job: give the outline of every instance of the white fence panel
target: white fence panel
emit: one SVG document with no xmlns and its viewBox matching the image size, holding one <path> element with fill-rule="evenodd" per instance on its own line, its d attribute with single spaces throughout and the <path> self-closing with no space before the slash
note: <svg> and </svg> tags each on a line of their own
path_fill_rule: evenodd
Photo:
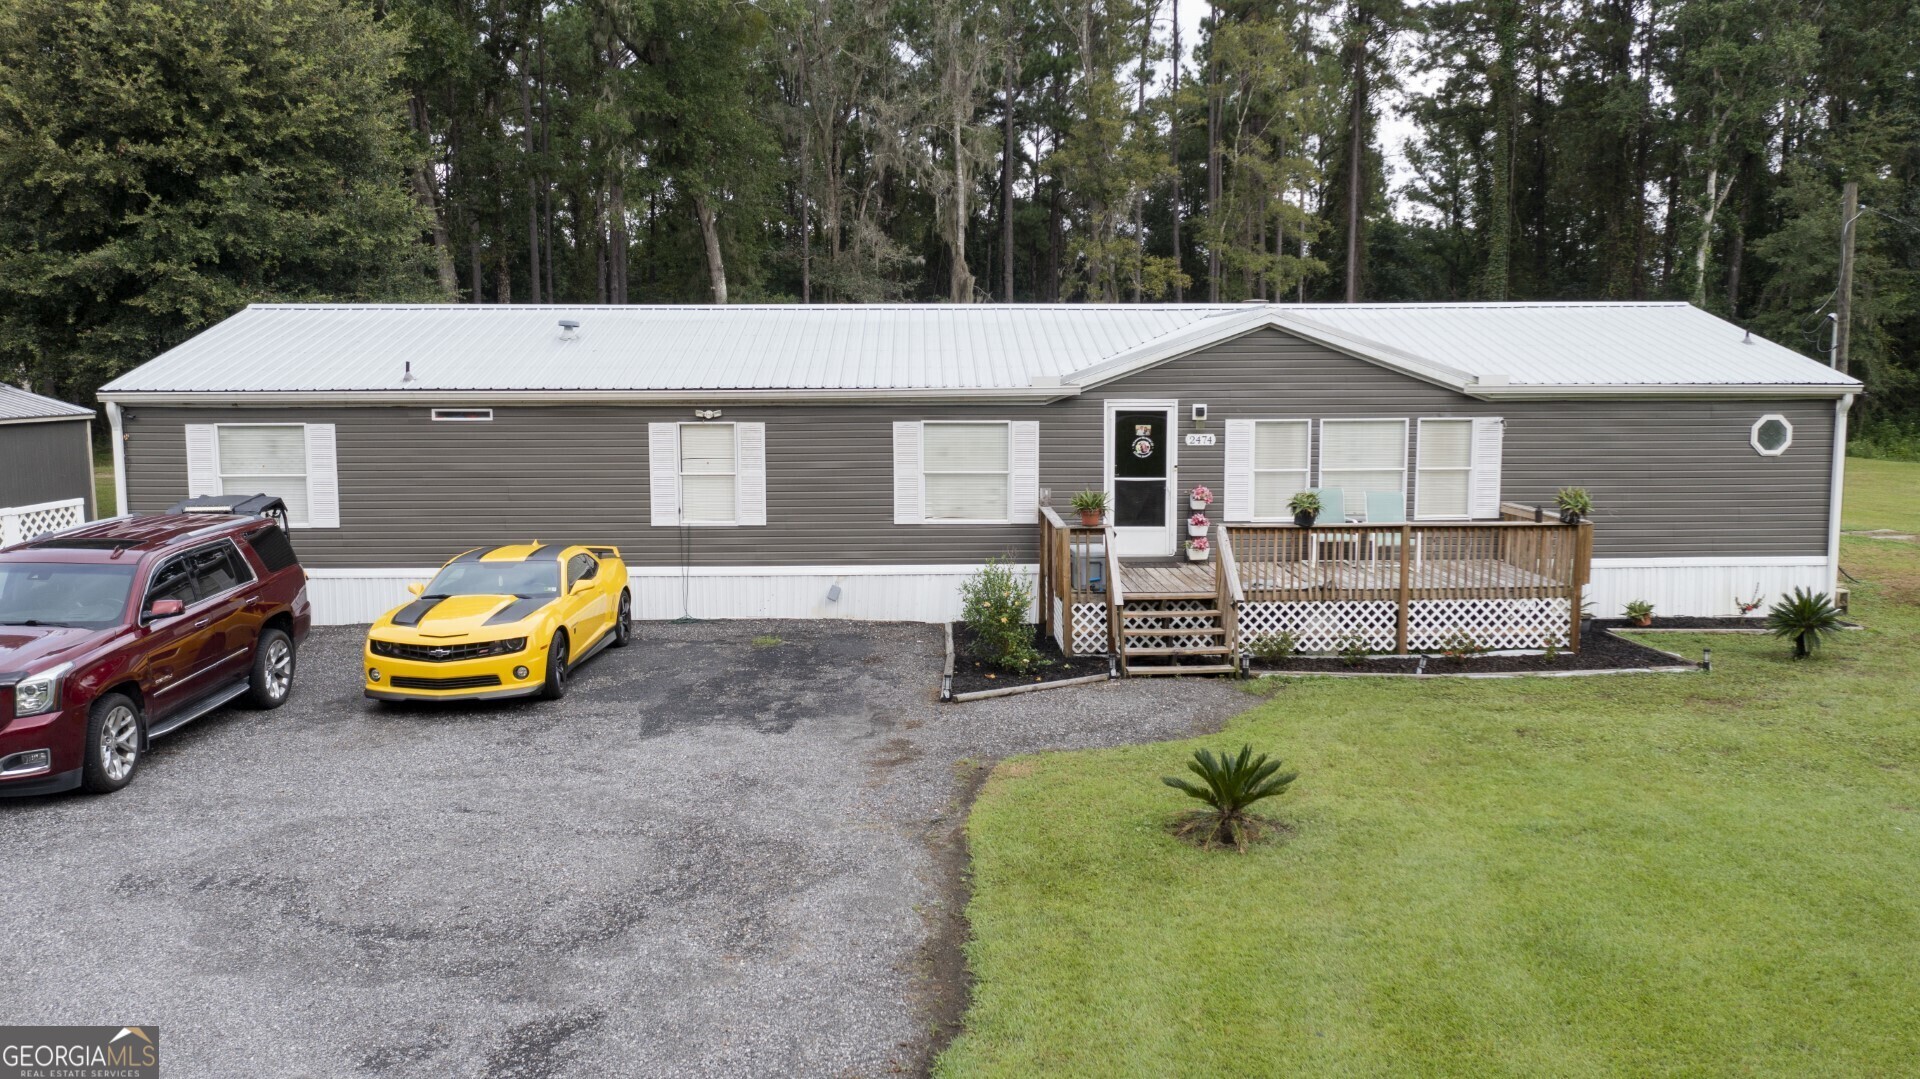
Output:
<svg viewBox="0 0 1920 1079">
<path fill-rule="evenodd" d="M 17 543 L 45 533 L 76 526 L 85 523 L 85 499 L 71 499 L 9 508 L 0 508 L 0 546 Z"/>
</svg>

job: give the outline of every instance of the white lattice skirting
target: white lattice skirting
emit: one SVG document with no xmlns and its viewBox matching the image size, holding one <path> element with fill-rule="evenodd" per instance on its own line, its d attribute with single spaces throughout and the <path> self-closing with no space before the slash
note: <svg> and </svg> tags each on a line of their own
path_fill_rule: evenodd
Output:
<svg viewBox="0 0 1920 1079">
<path fill-rule="evenodd" d="M 7 508 L 0 508 L 0 546 L 20 542 L 48 532 L 84 524 L 86 519 L 84 498 Z"/>
<path fill-rule="evenodd" d="M 1109 648 L 1108 642 L 1107 607 L 1102 603 L 1075 603 L 1073 610 L 1072 626 L 1073 638 L 1073 650 L 1076 655 L 1105 655 Z"/>
<path fill-rule="evenodd" d="M 1532 599 L 1469 599 L 1413 601 L 1408 611 L 1408 647 L 1410 652 L 1430 652 L 1444 649 L 1462 636 L 1480 649 L 1498 651 L 1533 651 L 1567 647 L 1569 627 L 1569 601 L 1564 598 L 1540 598 Z"/>
<path fill-rule="evenodd" d="M 1297 651 L 1308 653 L 1331 653 L 1341 651 L 1356 634 L 1369 652 L 1391 652 L 1396 644 L 1397 605 L 1390 601 L 1337 601 L 1333 602 L 1246 602 L 1239 606 L 1239 637 L 1244 650 L 1261 637 L 1290 633 Z"/>
</svg>

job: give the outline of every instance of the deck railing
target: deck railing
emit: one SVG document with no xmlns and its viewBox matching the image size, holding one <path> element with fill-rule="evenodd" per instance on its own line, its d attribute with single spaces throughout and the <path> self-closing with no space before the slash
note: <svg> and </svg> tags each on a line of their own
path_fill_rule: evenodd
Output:
<svg viewBox="0 0 1920 1079">
<path fill-rule="evenodd" d="M 1053 637 L 1066 655 L 1106 654 L 1113 645 L 1113 635 L 1121 620 L 1114 611 L 1123 601 L 1117 562 L 1110 527 L 1070 524 L 1062 520 L 1052 507 L 1040 508 L 1039 575 L 1036 598 L 1042 630 Z"/>
<path fill-rule="evenodd" d="M 21 542 L 42 534 L 83 524 L 86 520 L 85 500 L 80 498 L 13 507 L 0 507 L 0 546 Z"/>
<path fill-rule="evenodd" d="M 1592 526 L 1533 520 L 1530 507 L 1522 520 L 1372 524 L 1329 523 L 1302 529 L 1291 524 L 1223 525 L 1222 569 L 1232 562 L 1243 596 L 1238 637 L 1247 641 L 1267 633 L 1289 633 L 1306 650 L 1340 650 L 1358 639 L 1367 651 L 1430 651 L 1438 649 L 1578 649 L 1581 592 L 1588 579 Z"/>
</svg>

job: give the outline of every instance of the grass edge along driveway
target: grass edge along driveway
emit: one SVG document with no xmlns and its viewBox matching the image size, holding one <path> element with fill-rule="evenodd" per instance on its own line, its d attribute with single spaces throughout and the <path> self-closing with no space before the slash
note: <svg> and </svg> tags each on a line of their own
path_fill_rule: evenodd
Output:
<svg viewBox="0 0 1920 1079">
<path fill-rule="evenodd" d="M 1283 1075 L 1910 1074 L 1920 1056 L 1920 965 L 1910 962 L 1920 909 L 1920 737 L 1912 670 L 1920 651 L 1920 545 L 1849 539 L 1844 556 L 1866 631 L 1844 634 L 1819 659 L 1795 665 L 1783 641 L 1739 636 L 1659 638 L 1679 652 L 1713 646 L 1716 670 L 1706 675 L 1429 683 L 1310 679 L 1267 683 L 1268 699 L 1215 737 L 1122 749 L 1020 758 L 1003 763 L 983 789 L 969 823 L 974 890 L 968 958 L 976 981 L 964 1032 L 937 1063 L 940 1076 L 1052 1074 Z M 1235 747 L 1245 740 L 1303 772 L 1276 808 L 1298 831 L 1247 856 L 1202 855 L 1164 832 L 1183 799 L 1158 783 L 1197 746 Z"/>
</svg>

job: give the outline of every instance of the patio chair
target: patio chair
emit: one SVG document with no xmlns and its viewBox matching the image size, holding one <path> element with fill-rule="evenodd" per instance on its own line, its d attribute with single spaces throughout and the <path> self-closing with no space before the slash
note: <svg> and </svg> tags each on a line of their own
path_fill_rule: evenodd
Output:
<svg viewBox="0 0 1920 1079">
<path fill-rule="evenodd" d="M 1407 522 L 1405 496 L 1396 492 L 1367 491 L 1365 496 L 1366 514 L 1366 524 L 1393 524 Z M 1401 536 L 1397 533 L 1374 532 L 1371 537 L 1376 548 L 1392 548 L 1397 561 Z M 1414 542 L 1416 563 L 1419 559 L 1419 543 L 1417 537 Z"/>
<path fill-rule="evenodd" d="M 1339 488 L 1309 488 L 1306 493 L 1317 495 L 1322 506 L 1317 521 L 1329 523 L 1348 523 L 1349 519 L 1345 507 L 1344 490 Z M 1311 562 L 1318 563 L 1321 548 L 1330 546 L 1336 551 L 1347 549 L 1352 551 L 1354 558 L 1358 557 L 1358 534 L 1327 532 L 1315 534 L 1312 538 Z"/>
</svg>

